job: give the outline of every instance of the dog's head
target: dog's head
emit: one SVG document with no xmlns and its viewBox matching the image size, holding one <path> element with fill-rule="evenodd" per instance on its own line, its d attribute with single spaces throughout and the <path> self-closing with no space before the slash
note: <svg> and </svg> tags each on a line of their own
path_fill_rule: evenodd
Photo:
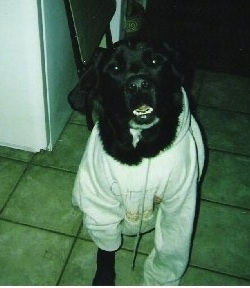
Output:
<svg viewBox="0 0 250 288">
<path fill-rule="evenodd" d="M 116 43 L 113 48 L 104 52 L 98 64 L 98 77 L 99 81 L 98 86 L 99 103 L 105 114 L 111 119 L 118 121 L 127 122 L 128 127 L 142 130 L 150 128 L 160 122 L 166 116 L 166 108 L 172 110 L 180 106 L 178 94 L 179 94 L 182 80 L 182 76 L 179 70 L 179 64 L 176 53 L 165 43 L 140 42 L 133 40 L 127 40 Z"/>
<path fill-rule="evenodd" d="M 152 157 L 171 144 L 175 137 L 176 131 L 178 124 L 178 118 L 182 110 L 182 100 L 181 89 L 183 78 L 181 70 L 181 63 L 179 55 L 165 43 L 130 40 L 118 41 L 113 47 L 105 50 L 98 56 L 83 78 L 83 82 L 88 80 L 89 78 L 94 79 L 92 91 L 95 99 L 99 121 L 100 134 L 106 151 L 111 155 L 122 162 L 133 164 L 139 163 L 142 157 Z M 133 140 L 136 134 L 137 140 Z"/>
</svg>

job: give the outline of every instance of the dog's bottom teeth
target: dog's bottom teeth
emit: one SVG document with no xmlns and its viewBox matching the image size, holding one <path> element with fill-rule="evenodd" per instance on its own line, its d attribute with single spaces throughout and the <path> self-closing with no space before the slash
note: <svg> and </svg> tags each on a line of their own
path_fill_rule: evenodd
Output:
<svg viewBox="0 0 250 288">
<path fill-rule="evenodd" d="M 140 129 L 146 129 L 150 127 L 151 127 L 157 123 L 158 123 L 159 118 L 155 115 L 154 110 L 153 108 L 148 105 L 144 104 L 140 106 L 132 111 L 133 115 L 131 120 L 130 121 L 130 126 L 131 128 Z"/>
<path fill-rule="evenodd" d="M 136 116 L 143 117 L 141 118 L 146 118 L 146 115 L 151 114 L 153 112 L 153 108 L 149 106 L 145 105 L 143 105 L 138 108 L 133 110 L 133 114 Z"/>
</svg>

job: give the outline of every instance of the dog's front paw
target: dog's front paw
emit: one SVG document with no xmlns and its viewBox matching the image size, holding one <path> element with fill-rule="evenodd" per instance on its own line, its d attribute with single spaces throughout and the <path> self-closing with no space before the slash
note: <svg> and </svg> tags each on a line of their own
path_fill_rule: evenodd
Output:
<svg viewBox="0 0 250 288">
<path fill-rule="evenodd" d="M 114 271 L 112 272 L 103 270 L 102 272 L 97 271 L 94 278 L 92 282 L 92 286 L 115 286 L 115 279 L 116 275 Z"/>
<path fill-rule="evenodd" d="M 116 278 L 115 269 L 115 251 L 105 251 L 98 248 L 97 257 L 97 268 L 95 276 L 92 282 L 92 286 L 115 286 L 115 276 Z"/>
</svg>

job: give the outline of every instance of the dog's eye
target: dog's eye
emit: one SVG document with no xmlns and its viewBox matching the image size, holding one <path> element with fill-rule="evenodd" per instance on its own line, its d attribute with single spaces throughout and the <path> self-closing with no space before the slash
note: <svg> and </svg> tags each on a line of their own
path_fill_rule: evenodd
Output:
<svg viewBox="0 0 250 288">
<path fill-rule="evenodd" d="M 152 59 L 152 64 L 155 65 L 157 64 L 157 60 L 156 59 Z"/>
<path fill-rule="evenodd" d="M 119 73 L 121 71 L 122 67 L 116 64 L 112 65 L 109 67 L 109 70 L 115 74 Z"/>
<path fill-rule="evenodd" d="M 114 71 L 119 71 L 119 69 L 120 71 L 119 66 L 115 65 L 113 68 Z"/>
<path fill-rule="evenodd" d="M 156 67 L 160 65 L 163 61 L 163 58 L 159 55 L 153 55 L 151 59 L 151 64 L 150 62 L 151 66 Z"/>
</svg>

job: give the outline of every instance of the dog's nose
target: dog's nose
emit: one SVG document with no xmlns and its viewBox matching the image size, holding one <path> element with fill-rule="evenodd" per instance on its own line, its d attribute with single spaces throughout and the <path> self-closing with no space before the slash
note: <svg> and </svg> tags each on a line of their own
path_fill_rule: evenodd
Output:
<svg viewBox="0 0 250 288">
<path fill-rule="evenodd" d="M 133 78 L 129 80 L 126 85 L 127 89 L 131 92 L 135 92 L 139 90 L 143 90 L 146 91 L 150 89 L 151 88 L 151 84 L 150 83 L 147 79 L 141 78 Z"/>
</svg>

